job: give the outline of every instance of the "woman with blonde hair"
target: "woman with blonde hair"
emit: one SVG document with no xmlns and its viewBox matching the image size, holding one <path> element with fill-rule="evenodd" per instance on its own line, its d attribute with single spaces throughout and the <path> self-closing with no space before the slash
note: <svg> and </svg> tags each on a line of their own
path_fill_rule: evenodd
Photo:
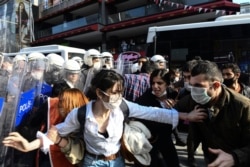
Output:
<svg viewBox="0 0 250 167">
<path fill-rule="evenodd" d="M 44 132 L 48 131 L 50 127 L 56 124 L 63 122 L 66 117 L 71 110 L 87 104 L 88 100 L 86 96 L 78 89 L 74 88 L 70 89 L 66 89 L 61 92 L 58 97 L 52 98 L 48 98 L 47 109 L 47 114 L 43 114 L 45 109 L 43 106 L 30 121 L 29 126 L 38 126 L 34 124 L 40 124 L 40 131 Z M 17 132 L 11 132 L 8 137 L 5 138 L 3 142 L 5 146 L 12 147 L 22 152 L 29 152 L 36 149 L 40 148 L 44 152 L 37 151 L 36 165 L 33 166 L 46 167 L 52 166 L 55 167 L 73 167 L 73 165 L 66 159 L 65 155 L 61 151 L 58 145 L 50 145 L 52 146 L 47 145 L 44 142 L 45 135 L 40 132 L 36 132 L 37 139 L 30 142 L 25 138 Z M 14 163 L 18 163 L 20 166 L 20 160 Z M 26 161 L 22 156 L 22 161 Z M 40 121 L 45 119 L 46 121 Z M 26 162 L 21 162 L 22 164 L 25 163 Z"/>
</svg>

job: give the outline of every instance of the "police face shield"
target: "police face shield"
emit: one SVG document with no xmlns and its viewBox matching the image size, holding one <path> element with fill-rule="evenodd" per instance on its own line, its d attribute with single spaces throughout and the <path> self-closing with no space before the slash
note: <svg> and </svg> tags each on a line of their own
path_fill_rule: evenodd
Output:
<svg viewBox="0 0 250 167">
<path fill-rule="evenodd" d="M 113 58 L 109 57 L 103 57 L 102 60 L 103 68 L 109 69 L 113 69 L 114 67 L 114 62 Z"/>
<path fill-rule="evenodd" d="M 158 67 L 158 69 L 166 69 L 167 68 L 166 61 L 160 60 L 158 61 L 155 62 L 155 63 Z"/>
<path fill-rule="evenodd" d="M 26 64 L 26 61 L 22 60 L 17 60 L 19 61 L 14 62 L 13 67 L 13 73 L 21 73 L 26 72 L 24 70 L 26 66 L 27 62 Z"/>
<path fill-rule="evenodd" d="M 100 70 L 102 67 L 102 62 L 100 57 L 92 57 L 93 69 L 96 70 Z"/>
<path fill-rule="evenodd" d="M 3 72 L 9 75 L 12 73 L 13 69 L 13 63 L 11 58 L 5 56 L 3 59 L 2 65 L 1 66 L 1 70 L 0 68 L 1 72 L 2 74 Z"/>
<path fill-rule="evenodd" d="M 46 64 L 47 62 L 45 60 L 41 59 L 37 59 L 28 62 L 28 71 L 24 77 L 24 82 L 22 87 L 23 91 L 27 91 L 34 88 L 36 89 L 36 94 L 40 94 L 41 90 L 41 85 L 42 87 L 44 73 L 46 69 L 47 65 Z"/>
<path fill-rule="evenodd" d="M 62 72 L 62 67 L 61 67 L 54 65 L 50 65 L 49 68 L 50 69 L 46 71 L 44 75 L 44 78 L 45 82 L 51 85 L 56 83 L 63 79 Z"/>
<path fill-rule="evenodd" d="M 78 82 L 80 78 L 80 70 L 73 70 L 75 71 L 71 70 L 64 70 L 64 77 L 63 77 L 66 81 L 75 86 Z"/>
</svg>

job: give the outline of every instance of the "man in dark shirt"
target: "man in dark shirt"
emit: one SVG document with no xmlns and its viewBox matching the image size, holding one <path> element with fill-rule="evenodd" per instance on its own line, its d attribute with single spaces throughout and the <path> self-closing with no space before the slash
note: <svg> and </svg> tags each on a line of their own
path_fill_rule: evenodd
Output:
<svg viewBox="0 0 250 167">
<path fill-rule="evenodd" d="M 204 121 L 197 123 L 189 123 L 192 128 L 195 136 L 199 136 L 199 137 L 204 145 L 204 155 L 208 164 L 208 167 L 237 166 L 246 167 L 250 166 L 250 100 L 247 98 L 229 89 L 222 85 L 223 79 L 221 71 L 218 68 L 216 64 L 209 61 L 201 61 L 191 70 L 190 86 L 191 84 L 191 95 L 188 95 L 181 99 L 175 106 L 176 109 L 181 112 L 188 112 L 192 111 L 197 112 L 205 112 L 209 115 Z"/>
<path fill-rule="evenodd" d="M 240 82 L 239 80 L 241 73 L 241 71 L 238 65 L 234 63 L 227 63 L 222 66 L 222 73 L 224 80 L 224 82 L 223 83 L 229 88 L 249 98 L 250 98 L 250 87 Z"/>
</svg>

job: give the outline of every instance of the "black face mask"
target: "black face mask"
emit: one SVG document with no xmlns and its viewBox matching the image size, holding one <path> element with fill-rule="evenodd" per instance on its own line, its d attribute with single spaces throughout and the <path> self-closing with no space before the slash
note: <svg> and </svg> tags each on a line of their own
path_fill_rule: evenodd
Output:
<svg viewBox="0 0 250 167">
<path fill-rule="evenodd" d="M 223 85 L 224 84 L 228 87 L 233 85 L 235 81 L 235 79 L 233 78 L 229 78 L 231 79 L 224 79 Z"/>
</svg>

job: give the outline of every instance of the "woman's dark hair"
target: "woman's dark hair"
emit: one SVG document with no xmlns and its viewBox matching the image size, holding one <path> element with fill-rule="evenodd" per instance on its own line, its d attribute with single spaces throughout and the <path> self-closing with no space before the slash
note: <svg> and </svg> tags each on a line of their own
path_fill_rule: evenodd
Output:
<svg viewBox="0 0 250 167">
<path fill-rule="evenodd" d="M 150 76 L 150 84 L 151 86 L 153 82 L 153 78 L 159 76 L 162 80 L 166 82 L 167 85 L 170 85 L 170 75 L 167 69 L 157 69 L 153 71 Z"/>
<path fill-rule="evenodd" d="M 105 69 L 103 69 L 98 72 L 97 72 L 91 82 L 91 86 L 88 92 L 86 93 L 88 98 L 92 99 L 96 99 L 97 98 L 95 90 L 96 91 L 97 87 L 98 88 L 103 91 L 105 91 L 110 88 L 112 88 L 117 82 L 119 85 L 121 93 L 122 91 L 123 93 L 124 84 L 124 80 L 122 76 L 120 74 L 113 70 Z"/>
</svg>

